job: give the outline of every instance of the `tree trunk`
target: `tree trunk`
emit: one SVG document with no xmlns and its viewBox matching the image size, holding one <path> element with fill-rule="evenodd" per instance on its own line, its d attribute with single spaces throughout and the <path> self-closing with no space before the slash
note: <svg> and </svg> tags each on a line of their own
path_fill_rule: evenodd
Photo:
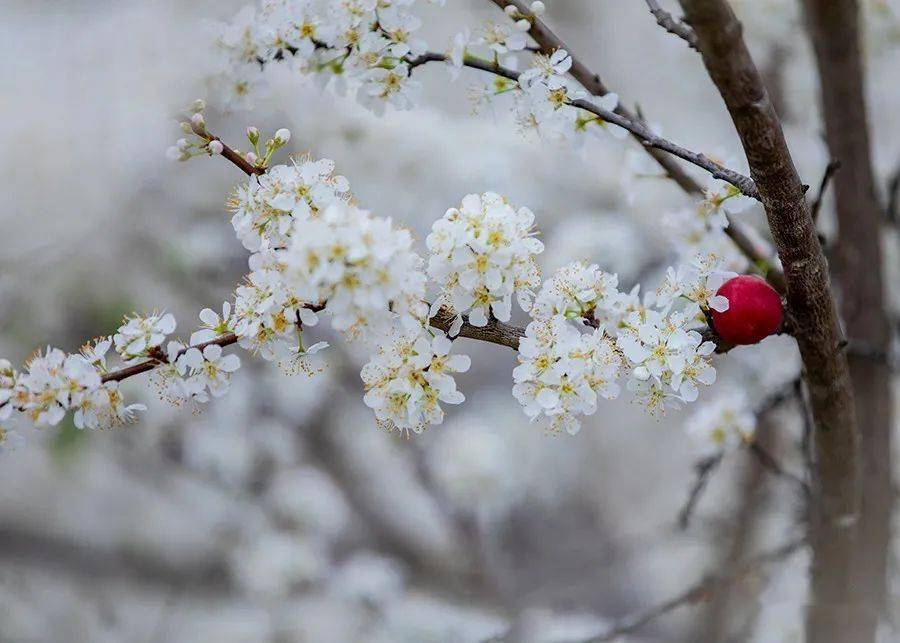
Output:
<svg viewBox="0 0 900 643">
<path fill-rule="evenodd" d="M 812 547 L 811 586 L 812 595 L 807 615 L 807 640 L 819 643 L 830 641 L 862 641 L 868 618 L 852 591 L 856 528 L 859 502 L 858 436 L 852 388 L 827 267 L 801 183 L 778 120 L 759 73 L 742 38 L 742 28 L 726 0 L 680 0 L 688 22 L 695 30 L 706 69 L 720 92 L 738 132 L 765 209 L 769 225 L 787 280 L 787 309 L 801 353 L 815 426 L 815 493 L 810 516 L 810 543 Z"/>
<path fill-rule="evenodd" d="M 833 180 L 839 232 L 834 255 L 842 315 L 851 349 L 849 359 L 862 445 L 862 499 L 854 587 L 864 605 L 872 612 L 865 640 L 873 640 L 878 617 L 885 604 L 886 580 L 892 501 L 891 460 L 891 409 L 890 372 L 885 358 L 889 341 L 889 322 L 884 308 L 880 229 L 882 210 L 877 198 L 867 124 L 863 66 L 860 48 L 859 7 L 856 0 L 804 0 L 808 29 L 815 51 L 820 80 L 822 113 L 829 153 L 842 164 Z M 864 347 L 863 352 L 853 352 L 854 345 Z"/>
</svg>

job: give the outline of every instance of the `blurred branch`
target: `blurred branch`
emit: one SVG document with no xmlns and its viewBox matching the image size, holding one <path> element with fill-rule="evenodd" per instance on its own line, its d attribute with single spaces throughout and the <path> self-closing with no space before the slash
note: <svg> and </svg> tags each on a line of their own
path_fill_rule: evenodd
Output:
<svg viewBox="0 0 900 643">
<path fill-rule="evenodd" d="M 539 46 L 542 54 L 549 56 L 558 49 L 565 49 L 572 58 L 571 75 L 593 96 L 602 96 L 610 92 L 598 74 L 591 71 L 580 59 L 567 44 L 560 39 L 539 17 L 534 16 L 522 0 L 490 0 L 502 10 L 511 3 L 521 14 L 529 16 L 531 24 L 529 34 Z M 785 281 L 783 272 L 772 264 L 771 257 L 759 251 L 754 242 L 730 216 L 726 214 L 729 224 L 725 231 L 739 249 L 754 264 L 762 263 L 767 267 L 766 278 L 780 293 L 785 291 Z M 645 150 L 685 192 L 692 195 L 703 196 L 703 187 L 671 156 L 669 151 L 649 145 L 641 133 L 632 132 L 633 137 L 640 143 Z M 625 107 L 620 100 L 614 112 L 632 123 L 644 121 Z M 753 184 L 753 194 L 744 193 L 753 198 L 759 199 L 755 184 Z"/>
<path fill-rule="evenodd" d="M 26 530 L 7 524 L 0 526 L 0 557 L 4 558 L 7 565 L 33 565 L 66 572 L 93 582 L 100 578 L 118 581 L 125 581 L 166 588 L 187 589 L 199 593 L 226 594 L 232 588 L 225 561 L 216 559 L 198 560 L 194 556 L 190 562 L 171 560 L 141 552 L 102 547 L 46 533 Z"/>
<path fill-rule="evenodd" d="M 811 492 L 808 484 L 798 476 L 789 472 L 764 448 L 758 443 L 754 441 L 748 444 L 748 448 L 763 468 L 776 476 L 789 481 L 797 485 L 802 491 L 805 497 L 809 497 Z"/>
<path fill-rule="evenodd" d="M 887 188 L 887 202 L 886 217 L 889 224 L 900 227 L 900 163 L 888 179 Z"/>
<path fill-rule="evenodd" d="M 706 458 L 695 465 L 696 477 L 695 481 L 691 489 L 687 500 L 683 508 L 679 513 L 678 525 L 681 530 L 685 530 L 689 526 L 690 520 L 697 504 L 712 474 L 720 464 L 724 456 L 724 451 Z"/>
<path fill-rule="evenodd" d="M 657 24 L 668 32 L 684 40 L 690 47 L 696 51 L 698 50 L 696 35 L 690 27 L 681 21 L 674 18 L 671 14 L 660 7 L 659 3 L 655 0 L 645 0 L 650 12 L 656 19 Z"/>
<path fill-rule="evenodd" d="M 785 560 L 805 545 L 806 540 L 801 538 L 753 557 L 729 571 L 718 575 L 708 575 L 696 584 L 669 600 L 625 618 L 601 635 L 584 640 L 582 643 L 598 643 L 616 640 L 625 635 L 636 632 L 653 621 L 677 609 L 704 601 L 729 585 L 740 582 L 748 576 L 759 571 L 762 567 Z"/>
</svg>

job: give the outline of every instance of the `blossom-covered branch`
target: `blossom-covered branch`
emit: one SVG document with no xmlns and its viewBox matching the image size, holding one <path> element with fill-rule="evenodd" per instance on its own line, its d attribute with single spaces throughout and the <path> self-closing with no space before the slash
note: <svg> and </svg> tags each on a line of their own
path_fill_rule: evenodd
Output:
<svg viewBox="0 0 900 643">
<path fill-rule="evenodd" d="M 523 26 L 538 45 L 542 53 L 548 57 L 557 51 L 565 51 L 571 56 L 571 67 L 568 72 L 593 96 L 604 96 L 611 93 L 599 75 L 592 71 L 572 52 L 571 48 L 556 35 L 536 13 L 521 0 L 490 0 L 504 11 L 507 6 L 513 7 L 514 11 L 508 12 L 515 18 L 521 18 Z M 723 213 L 727 224 L 722 230 L 746 257 L 754 264 L 766 267 L 766 277 L 781 293 L 785 288 L 784 275 L 778 267 L 773 265 L 769 254 L 761 250 L 744 229 L 734 221 L 729 212 Z M 636 138 L 648 153 L 665 171 L 666 175 L 677 183 L 686 193 L 703 196 L 710 200 L 706 190 L 671 157 L 667 150 L 642 144 L 644 139 L 636 134 Z M 643 120 L 620 103 L 615 108 L 615 112 L 632 122 L 639 122 Z"/>
<path fill-rule="evenodd" d="M 610 103 L 610 109 L 585 98 L 573 98 L 561 97 L 566 103 L 595 115 L 605 122 L 618 126 L 632 134 L 643 146 L 667 152 L 706 171 L 713 177 L 724 181 L 734 186 L 744 195 L 757 200 L 759 196 L 752 179 L 726 167 L 703 154 L 694 152 L 654 133 L 645 122 L 635 116 L 624 116 L 621 109 L 616 109 L 616 104 Z M 518 81 L 521 74 L 498 63 L 492 62 L 467 55 L 462 60 L 462 66 L 485 71 L 510 80 Z M 448 56 L 433 52 L 427 52 L 409 61 L 410 68 L 437 61 L 447 62 Z"/>
</svg>

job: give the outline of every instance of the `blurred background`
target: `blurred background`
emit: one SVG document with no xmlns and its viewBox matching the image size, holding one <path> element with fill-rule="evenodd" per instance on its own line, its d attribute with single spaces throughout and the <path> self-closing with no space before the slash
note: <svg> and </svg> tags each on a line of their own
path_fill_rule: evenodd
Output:
<svg viewBox="0 0 900 643">
<path fill-rule="evenodd" d="M 626 400 L 604 403 L 576 437 L 553 437 L 528 422 L 511 393 L 515 354 L 504 347 L 467 344 L 474 368 L 458 380 L 467 404 L 449 408 L 445 423 L 409 440 L 380 430 L 362 400 L 359 351 L 317 327 L 319 338 L 332 342 L 321 374 L 292 376 L 245 353 L 229 394 L 196 413 L 159 402 L 144 378 L 123 385 L 150 408 L 135 425 L 102 432 L 81 432 L 69 423 L 45 430 L 0 459 L 0 641 L 285 641 L 469 642 L 507 635 L 512 641 L 582 641 L 681 593 L 711 574 L 791 541 L 802 533 L 797 487 L 764 471 L 745 449 L 729 455 L 714 473 L 687 529 L 676 524 L 701 459 L 675 412 L 653 419 Z M 71 352 L 89 338 L 113 332 L 129 311 L 171 310 L 186 333 L 203 307 L 219 308 L 246 271 L 246 252 L 235 238 L 223 200 L 241 177 L 234 167 L 214 159 L 169 163 L 163 153 L 179 136 L 177 112 L 207 93 L 210 36 L 203 21 L 229 19 L 243 4 L 238 0 L 7 0 L 0 3 L 0 354 L 19 365 L 38 347 L 50 344 Z M 423 95 L 415 111 L 375 117 L 352 100 L 324 93 L 283 69 L 272 69 L 251 113 L 207 110 L 207 122 L 224 140 L 239 143 L 245 126 L 292 129 L 289 151 L 334 159 L 362 206 L 410 225 L 421 242 L 431 223 L 469 192 L 496 191 L 535 211 L 547 250 L 541 259 L 546 272 L 579 258 L 620 274 L 620 284 L 655 283 L 672 258 L 659 217 L 689 202 L 672 184 L 633 179 L 631 142 L 595 140 L 578 150 L 521 135 L 507 110 L 472 116 L 465 89 L 480 79 L 467 71 L 452 85 L 441 68 L 422 68 Z M 547 20 L 620 96 L 680 144 L 726 157 L 742 158 L 726 113 L 697 56 L 657 27 L 641 1 L 548 0 Z M 628 634 L 627 641 L 800 641 L 808 556 L 802 549 L 773 565 L 761 566 Z M 819 134 L 810 53 L 792 2 L 737 2 L 785 124 L 804 181 L 817 184 L 828 158 Z M 897 27 L 884 17 L 869 23 L 870 104 L 879 173 L 887 178 L 900 157 Z M 759 400 L 795 378 L 799 367 L 792 340 L 774 337 L 717 362 L 721 386 L 741 387 Z M 761 440 L 787 470 L 801 472 L 802 420 L 790 401 L 758 418 Z M 445 8 L 422 8 L 427 39 L 436 50 L 461 28 L 503 16 L 485 1 L 449 0 Z M 899 296 L 896 236 L 888 239 L 894 302 Z M 763 231 L 760 211 L 740 215 Z M 826 236 L 833 227 L 827 200 L 822 225 Z M 886 622 L 884 641 L 899 640 Z"/>
</svg>

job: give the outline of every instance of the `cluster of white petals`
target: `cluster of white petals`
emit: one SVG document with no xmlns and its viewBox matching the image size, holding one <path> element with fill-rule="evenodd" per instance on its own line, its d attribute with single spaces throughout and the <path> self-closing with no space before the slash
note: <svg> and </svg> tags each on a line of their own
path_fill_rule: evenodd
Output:
<svg viewBox="0 0 900 643">
<path fill-rule="evenodd" d="M 261 66 L 273 62 L 283 62 L 303 74 L 315 75 L 324 86 L 333 81 L 338 92 L 354 91 L 359 101 L 380 113 L 388 103 L 399 109 L 407 109 L 419 84 L 411 79 L 409 62 L 426 51 L 427 43 L 416 35 L 422 22 L 411 10 L 416 1 L 382 2 L 375 0 L 263 0 L 258 7 L 246 6 L 231 22 L 214 26 L 216 46 L 222 60 L 219 88 L 231 105 L 246 106 L 261 82 Z"/>
<path fill-rule="evenodd" d="M 169 342 L 167 349 L 167 364 L 155 371 L 166 398 L 173 403 L 190 401 L 198 404 L 208 402 L 211 396 L 220 397 L 228 391 L 232 374 L 240 368 L 240 358 L 233 354 L 224 355 L 220 344 L 202 342 L 204 331 L 199 331 L 192 336 L 190 347 L 176 341 Z"/>
<path fill-rule="evenodd" d="M 728 311 L 728 300 L 723 296 L 715 294 L 724 283 L 738 274 L 725 269 L 722 260 L 716 255 L 697 255 L 688 264 L 682 264 L 677 268 L 669 267 L 664 281 L 657 290 L 657 306 L 668 310 L 680 299 L 693 303 L 702 310 L 714 310 L 720 312 Z"/>
<path fill-rule="evenodd" d="M 522 130 L 534 130 L 545 138 L 571 138 L 580 133 L 588 132 L 599 134 L 609 132 L 617 138 L 628 136 L 626 130 L 610 124 L 599 117 L 574 106 L 572 102 L 589 97 L 587 93 L 566 75 L 572 65 L 572 58 L 564 49 L 558 49 L 550 56 L 535 53 L 531 67 L 518 76 L 518 84 L 522 91 L 517 95 L 516 106 L 517 120 Z M 614 111 L 619 103 L 615 93 L 608 93 L 595 100 L 597 106 L 609 112 Z"/>
<path fill-rule="evenodd" d="M 102 382 L 104 356 L 110 345 L 110 340 L 106 339 L 85 348 L 83 353 L 67 354 L 60 349 L 48 347 L 43 353 L 37 353 L 26 364 L 24 373 L 15 373 L 7 361 L 2 366 L 0 396 L 0 420 L 10 420 L 14 412 L 18 412 L 36 426 L 57 425 L 68 411 L 73 411 L 73 420 L 76 427 L 94 429 L 111 427 L 132 420 L 134 412 L 146 408 L 141 404 L 125 405 L 116 381 Z"/>
<path fill-rule="evenodd" d="M 426 278 L 421 257 L 413 251 L 413 239 L 408 230 L 395 227 L 389 218 L 377 217 L 355 206 L 340 202 L 331 206 L 317 216 L 297 223 L 298 229 L 287 249 L 279 253 L 285 284 L 299 300 L 319 305 L 333 317 L 332 324 L 337 329 L 354 335 L 364 330 L 382 332 L 388 328 L 395 315 L 406 315 L 421 320 L 427 312 L 423 304 Z"/>
<path fill-rule="evenodd" d="M 247 183 L 238 186 L 228 204 L 233 213 L 232 224 L 238 237 L 246 249 L 252 252 L 286 247 L 290 233 L 297 221 L 304 221 L 329 207 L 348 198 L 349 184 L 345 177 L 334 175 L 334 162 L 327 159 L 313 160 L 307 156 L 286 165 L 277 165 L 268 169 L 265 174 L 252 176 Z"/>
<path fill-rule="evenodd" d="M 152 351 L 160 347 L 166 339 L 176 328 L 176 321 L 173 315 L 168 313 L 145 316 L 135 316 L 126 319 L 124 324 L 117 331 L 113 338 L 116 352 L 126 361 L 133 361 L 149 356 Z"/>
<path fill-rule="evenodd" d="M 201 319 L 209 327 L 219 332 L 235 332 L 241 347 L 268 360 L 276 360 L 317 351 L 321 346 L 305 348 L 302 339 L 302 327 L 315 326 L 319 320 L 315 314 L 288 291 L 280 271 L 267 267 L 259 267 L 247 276 L 243 284 L 236 289 L 233 310 L 226 301 L 221 318 L 212 311 L 203 311 Z"/>
<path fill-rule="evenodd" d="M 426 241 L 429 250 L 428 275 L 441 287 L 441 293 L 435 302 L 433 311 L 444 304 L 457 313 L 456 323 L 450 334 L 456 335 L 463 314 L 467 314 L 469 322 L 475 326 L 485 326 L 492 314 L 499 321 L 509 321 L 514 293 L 522 310 L 529 311 L 534 292 L 540 285 L 540 273 L 535 258 L 543 249 L 543 244 L 534 237 L 534 214 L 527 207 L 516 208 L 500 195 L 488 192 L 481 195 L 471 194 L 464 197 L 459 208 L 450 208 L 443 217 L 434 223 Z"/>
<path fill-rule="evenodd" d="M 544 415 L 552 419 L 550 430 L 556 432 L 562 428 L 573 434 L 581 428 L 578 416 L 594 414 L 598 398 L 616 398 L 620 390 L 619 378 L 627 377 L 627 389 L 652 413 L 698 399 L 700 386 L 713 384 L 716 374 L 710 359 L 716 345 L 701 336 L 707 310 L 727 310 L 727 299 L 714 295 L 719 283 L 728 278 L 715 257 L 697 257 L 691 265 L 670 270 L 659 296 L 640 299 L 637 287 L 628 293 L 618 290 L 618 277 L 580 261 L 561 267 L 545 282 L 530 311 L 533 319 L 519 345 L 519 365 L 514 372 L 514 394 L 532 420 Z"/>
<path fill-rule="evenodd" d="M 564 317 L 557 315 L 549 318 L 532 321 L 526 329 L 526 336 L 519 341 L 519 364 L 513 371 L 514 381 L 513 394 L 522 405 L 526 414 L 533 420 L 544 414 L 552 420 L 549 430 L 554 433 L 564 430 L 573 435 L 580 430 L 579 415 L 592 415 L 597 409 L 598 398 L 613 399 L 619 395 L 618 381 L 623 359 L 603 327 L 584 333 Z"/>
<path fill-rule="evenodd" d="M 391 429 L 420 432 L 428 425 L 442 423 L 445 414 L 439 403 L 460 404 L 466 398 L 457 389 L 453 374 L 468 371 L 471 359 L 464 355 L 450 355 L 452 343 L 442 332 L 414 323 L 397 323 L 369 362 L 362 367 L 361 376 L 366 388 L 365 404 L 373 409 L 378 420 Z"/>
</svg>

